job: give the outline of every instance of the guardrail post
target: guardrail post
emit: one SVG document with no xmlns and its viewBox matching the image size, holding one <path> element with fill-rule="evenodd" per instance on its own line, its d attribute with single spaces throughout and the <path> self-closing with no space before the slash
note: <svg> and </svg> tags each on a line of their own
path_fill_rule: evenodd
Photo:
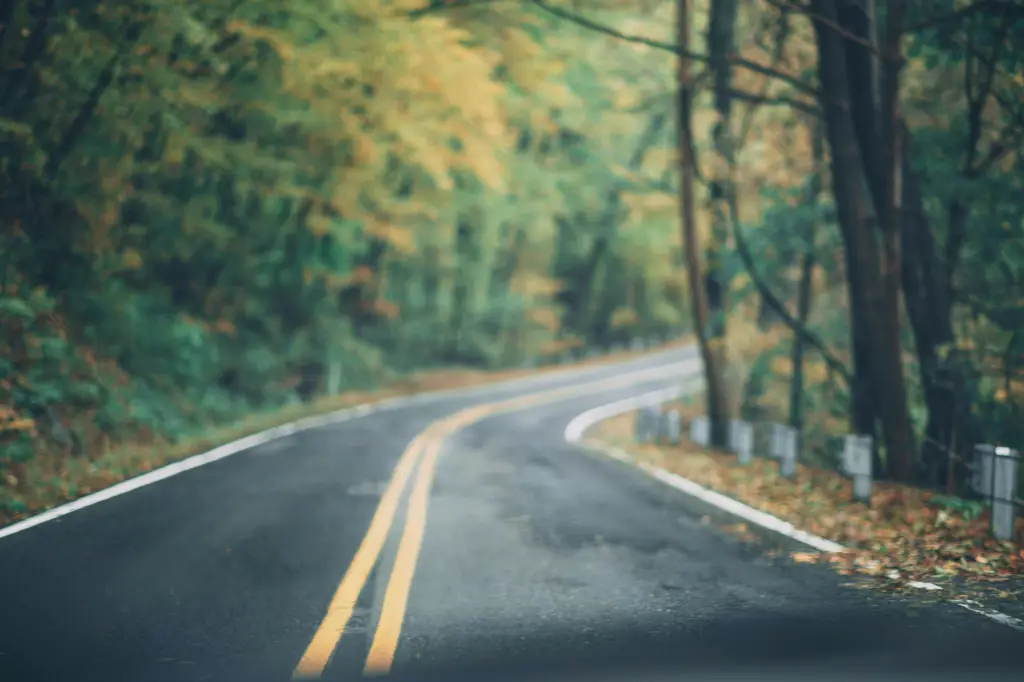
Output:
<svg viewBox="0 0 1024 682">
<path fill-rule="evenodd" d="M 736 454 L 741 465 L 746 465 L 753 461 L 753 427 L 750 423 L 740 420 L 730 420 L 728 426 L 728 447 L 730 451 Z"/>
<path fill-rule="evenodd" d="M 645 444 L 653 442 L 657 439 L 660 417 L 660 412 L 657 407 L 646 406 L 637 410 L 636 414 L 635 431 L 635 438 L 638 443 Z"/>
<path fill-rule="evenodd" d="M 1019 459 L 1019 453 L 1011 448 L 986 444 L 975 445 L 975 456 L 974 469 L 971 482 L 974 489 L 989 500 L 991 504 L 991 532 L 997 540 L 1012 540 L 1014 535 L 1016 512 L 1016 500 Z"/>
<path fill-rule="evenodd" d="M 842 460 L 844 473 L 852 477 L 853 485 L 853 501 L 870 505 L 872 482 L 872 439 L 868 435 L 851 435 L 844 437 L 844 447 Z"/>
<path fill-rule="evenodd" d="M 995 447 L 988 444 L 977 444 L 974 448 L 974 460 L 972 464 L 972 473 L 970 481 L 971 488 L 979 495 L 987 500 L 991 500 L 993 489 L 992 485 L 994 470 Z"/>
<path fill-rule="evenodd" d="M 682 419 L 678 409 L 671 409 L 661 414 L 661 423 L 660 436 L 670 445 L 679 445 L 681 438 Z"/>
<path fill-rule="evenodd" d="M 770 436 L 769 453 L 771 457 L 779 460 L 779 475 L 786 478 L 794 478 L 797 472 L 799 432 L 793 427 L 773 422 Z"/>
<path fill-rule="evenodd" d="M 699 445 L 703 446 L 707 446 L 710 440 L 710 425 L 707 417 L 701 416 L 695 418 L 691 421 L 690 428 L 690 440 Z"/>
</svg>

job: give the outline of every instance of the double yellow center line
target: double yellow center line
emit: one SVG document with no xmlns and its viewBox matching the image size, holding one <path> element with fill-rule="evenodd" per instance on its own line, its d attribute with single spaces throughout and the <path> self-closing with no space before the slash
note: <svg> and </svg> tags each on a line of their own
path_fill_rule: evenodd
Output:
<svg viewBox="0 0 1024 682">
<path fill-rule="evenodd" d="M 541 405 L 584 394 L 628 386 L 641 381 L 672 377 L 699 368 L 696 359 L 628 373 L 609 379 L 597 380 L 502 401 L 470 407 L 435 422 L 413 439 L 399 459 L 364 538 L 330 602 L 326 614 L 294 671 L 294 678 L 317 678 L 322 674 L 347 626 L 358 598 L 382 550 L 399 508 L 404 491 L 411 477 L 416 474 L 409 497 L 405 523 L 392 571 L 386 589 L 379 619 L 363 671 L 368 674 L 384 674 L 390 671 L 400 634 L 417 561 L 425 530 L 430 491 L 439 456 L 445 439 L 459 430 L 492 415 Z"/>
</svg>

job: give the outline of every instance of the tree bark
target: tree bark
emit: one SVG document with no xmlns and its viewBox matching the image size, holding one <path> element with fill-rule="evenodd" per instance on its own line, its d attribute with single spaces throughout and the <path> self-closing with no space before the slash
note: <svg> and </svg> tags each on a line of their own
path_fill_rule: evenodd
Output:
<svg viewBox="0 0 1024 682">
<path fill-rule="evenodd" d="M 812 300 L 813 273 L 816 265 L 815 255 L 815 241 L 816 227 L 813 221 L 809 221 L 804 227 L 804 252 L 801 257 L 801 271 L 797 296 L 797 320 L 802 327 L 806 327 L 810 312 Z M 800 431 L 803 426 L 803 396 L 804 392 L 803 365 L 805 350 L 805 342 L 802 335 L 796 333 L 793 340 L 791 385 L 788 424 Z M 812 145 L 814 164 L 813 174 L 808 184 L 805 201 L 808 205 L 816 202 L 821 190 L 821 179 L 824 172 L 824 142 L 821 121 L 812 121 Z"/>
<path fill-rule="evenodd" d="M 682 236 L 691 301 L 691 312 L 703 362 L 708 417 L 712 427 L 712 437 L 718 442 L 724 442 L 728 410 L 723 380 L 724 358 L 710 342 L 708 301 L 705 290 L 700 245 L 696 229 L 694 188 L 695 166 L 692 126 L 692 92 L 693 86 L 692 61 L 689 55 L 690 33 L 688 0 L 677 0 L 677 38 L 680 49 L 677 65 L 678 108 L 677 115 L 677 135 L 681 180 L 681 214 Z"/>
<path fill-rule="evenodd" d="M 737 11 L 737 0 L 712 0 L 706 38 L 708 49 L 708 67 L 713 79 L 714 106 L 717 116 L 712 131 L 714 158 L 708 169 L 708 213 L 711 218 L 709 245 L 706 254 L 706 287 L 709 309 L 712 343 L 722 356 L 723 368 L 727 363 L 727 322 L 730 282 L 723 263 L 728 246 L 730 194 L 734 190 L 731 176 L 733 153 L 732 124 L 732 68 L 730 60 L 735 51 L 735 26 Z M 725 438 L 724 425 L 721 436 Z"/>
<path fill-rule="evenodd" d="M 845 39 L 834 27 L 840 24 L 835 0 L 812 0 L 813 21 L 818 45 L 822 104 L 832 156 L 831 167 L 838 217 L 845 248 L 855 366 L 859 381 L 854 386 L 853 426 L 858 432 L 873 434 L 874 405 L 877 404 L 890 474 L 899 480 L 912 478 L 916 454 L 902 368 L 898 310 L 899 283 L 898 200 L 889 198 L 880 250 L 875 234 L 876 216 L 872 209 L 872 201 L 864 187 L 868 169 L 860 152 L 857 135 L 851 116 L 850 79 L 847 71 Z M 893 94 L 888 103 L 890 109 L 896 108 L 898 102 Z M 901 157 L 896 152 L 888 161 L 894 165 Z M 899 174 L 893 171 L 889 180 L 896 182 Z"/>
<path fill-rule="evenodd" d="M 952 321 L 952 300 L 949 282 L 951 263 L 941 264 L 924 208 L 920 179 L 910 162 L 914 150 L 908 134 L 904 139 L 904 217 L 902 282 L 905 303 L 914 338 L 921 384 L 928 415 L 925 436 L 921 445 L 922 483 L 935 486 L 945 485 L 951 494 L 955 492 L 956 482 L 964 477 L 963 457 L 974 440 L 974 436 L 965 379 L 968 358 L 958 356 Z M 954 480 L 947 480 L 950 454 L 954 457 Z"/>
<path fill-rule="evenodd" d="M 878 351 L 880 376 L 879 387 L 885 394 L 885 411 L 881 416 L 886 443 L 889 474 L 898 481 L 912 481 L 917 474 L 917 450 L 913 425 L 910 415 L 902 361 L 900 306 L 901 278 L 901 237 L 903 217 L 903 130 L 900 106 L 900 76 L 904 62 L 901 49 L 904 0 L 889 0 L 882 53 L 881 124 L 885 165 L 885 207 L 880 223 L 882 234 L 882 325 Z"/>
</svg>

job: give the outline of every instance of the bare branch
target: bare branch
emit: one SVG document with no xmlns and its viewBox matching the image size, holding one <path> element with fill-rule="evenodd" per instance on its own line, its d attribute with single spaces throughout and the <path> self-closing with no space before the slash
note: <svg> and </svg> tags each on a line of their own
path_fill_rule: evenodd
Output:
<svg viewBox="0 0 1024 682">
<path fill-rule="evenodd" d="M 783 0 L 765 0 L 769 4 L 781 10 L 796 11 L 821 24 L 828 27 L 839 34 L 847 40 L 863 47 L 874 55 L 879 56 L 879 51 L 876 45 L 869 40 L 851 33 L 836 22 L 815 12 L 807 5 L 802 3 Z"/>
<path fill-rule="evenodd" d="M 770 96 L 733 89 L 730 92 L 730 96 L 740 101 L 755 105 L 774 106 L 787 106 L 812 116 L 816 117 L 820 117 L 821 113 L 820 109 L 813 104 L 796 99 L 780 95 L 778 96 Z M 740 135 L 741 139 L 746 137 L 746 135 Z M 742 126 L 747 129 L 750 126 Z"/>
<path fill-rule="evenodd" d="M 432 0 L 422 7 L 407 12 L 407 15 L 413 18 L 418 18 L 427 14 L 441 11 L 477 5 L 489 4 L 493 4 L 501 0 Z"/>
<path fill-rule="evenodd" d="M 614 28 L 595 21 L 576 13 L 550 4 L 544 0 L 527 0 L 540 9 L 554 16 L 599 33 L 627 42 L 639 44 L 704 63 L 708 63 L 708 56 L 688 50 L 684 52 L 676 44 L 652 39 L 643 36 L 624 33 Z M 817 96 L 817 88 L 798 77 L 746 59 L 734 56 L 729 61 L 735 66 L 780 80 L 808 95 Z"/>
<path fill-rule="evenodd" d="M 739 220 L 738 209 L 734 192 L 729 201 L 729 212 L 732 229 L 736 242 L 736 250 L 753 283 L 769 308 L 779 315 L 785 324 L 806 343 L 818 351 L 830 370 L 839 375 L 849 387 L 851 378 L 848 368 L 829 350 L 824 341 L 806 327 L 790 313 L 763 279 L 758 271 Z"/>
</svg>

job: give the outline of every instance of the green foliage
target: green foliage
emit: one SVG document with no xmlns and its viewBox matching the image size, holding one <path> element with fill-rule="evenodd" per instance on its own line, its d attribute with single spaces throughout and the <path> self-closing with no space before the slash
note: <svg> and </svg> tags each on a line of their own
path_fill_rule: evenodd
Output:
<svg viewBox="0 0 1024 682">
<path fill-rule="evenodd" d="M 80 3 L 73 6 L 19 0 L 0 43 L 0 429 L 0 466 L 14 471 L 38 449 L 88 456 L 117 440 L 175 439 L 250 412 L 373 385 L 420 369 L 456 365 L 497 368 L 559 356 L 568 349 L 679 330 L 688 318 L 675 193 L 674 56 L 663 50 L 598 35 L 525 3 L 469 3 L 422 12 L 426 0 L 340 0 Z M 975 160 L 994 157 L 982 172 L 964 172 L 972 122 L 963 91 L 963 41 L 985 46 L 1020 38 L 1019 21 L 1001 35 L 998 20 L 976 12 L 968 22 L 941 22 L 906 38 L 905 103 L 929 226 L 939 245 L 945 245 L 952 201 L 971 207 L 953 281 L 958 347 L 971 355 L 974 413 L 987 437 L 1015 443 L 1021 440 L 1024 225 L 1018 103 L 1022 81 L 1014 50 L 1001 51 Z M 808 120 L 790 108 L 764 105 L 754 110 L 739 173 L 741 218 L 763 282 L 793 309 L 803 254 L 815 255 L 814 300 L 808 326 L 846 363 L 851 365 L 841 246 L 828 186 L 811 201 Z M 730 242 L 719 255 L 730 304 L 730 354 L 741 364 L 750 404 L 779 418 L 792 373 L 790 332 L 773 323 Z M 578 9 L 629 34 L 671 41 L 673 3 L 594 3 Z M 849 395 L 815 357 L 805 367 L 808 419 L 823 431 L 841 429 Z M 761 2 L 741 8 L 739 48 L 748 63 L 773 63 L 775 5 Z M 806 18 L 793 17 L 783 64 L 811 85 L 815 75 L 813 33 Z M 736 67 L 733 86 L 756 99 L 802 96 L 791 81 Z M 707 178 L 715 155 L 707 153 L 715 118 L 705 91 L 693 112 L 702 177 Z M 916 427 L 928 416 L 917 384 L 911 386 Z M 707 3 L 695 3 L 696 26 L 706 21 Z M 750 102 L 736 99 L 737 123 Z M 906 356 L 913 357 L 913 336 L 905 333 Z"/>
<path fill-rule="evenodd" d="M 658 251 L 672 235 L 671 224 L 618 237 L 626 213 L 609 215 L 604 202 L 641 133 L 640 119 L 610 125 L 619 84 L 597 64 L 557 56 L 590 45 L 588 37 L 527 7 L 467 7 L 415 15 L 422 2 L 371 0 L 304 0 L 300 3 L 169 0 L 66 6 L 21 0 L 0 40 L 0 202 L 5 206 L 0 243 L 0 471 L 45 450 L 92 457 L 108 442 L 157 438 L 172 440 L 244 414 L 346 390 L 365 388 L 418 369 L 456 364 L 499 368 L 550 352 L 563 341 L 608 342 L 614 310 L 639 310 L 634 324 L 654 330 L 679 325 L 678 308 L 664 297 L 668 267 L 616 269 Z M 587 315 L 573 316 L 567 303 L 585 300 Z M 608 234 L 609 249 L 594 251 L 596 236 Z M 591 267 L 608 276 L 581 277 Z"/>
<path fill-rule="evenodd" d="M 935 495 L 928 500 L 930 505 L 961 515 L 964 520 L 969 522 L 980 516 L 985 510 L 985 504 L 976 500 L 970 500 L 954 497 L 942 495 Z"/>
</svg>

